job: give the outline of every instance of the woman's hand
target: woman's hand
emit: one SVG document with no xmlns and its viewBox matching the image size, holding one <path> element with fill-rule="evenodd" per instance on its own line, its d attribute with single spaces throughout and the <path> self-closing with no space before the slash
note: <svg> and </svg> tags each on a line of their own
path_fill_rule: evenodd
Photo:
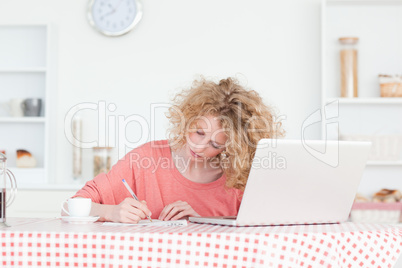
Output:
<svg viewBox="0 0 402 268">
<path fill-rule="evenodd" d="M 147 216 L 151 216 L 151 211 L 147 208 L 146 201 L 138 201 L 129 197 L 125 199 L 118 205 L 111 206 L 105 218 L 108 221 L 126 223 L 138 223 L 141 219 L 145 219 Z"/>
<path fill-rule="evenodd" d="M 177 201 L 175 202 L 170 204 L 164 207 L 164 208 L 160 214 L 159 219 L 159 220 L 163 220 L 165 221 L 169 220 L 188 219 L 189 216 L 200 216 L 187 202 L 183 201 Z"/>
</svg>

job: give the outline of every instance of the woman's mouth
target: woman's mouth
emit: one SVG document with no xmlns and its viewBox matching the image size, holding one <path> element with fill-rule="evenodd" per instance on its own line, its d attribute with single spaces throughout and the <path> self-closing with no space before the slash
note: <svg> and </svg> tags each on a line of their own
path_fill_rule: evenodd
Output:
<svg viewBox="0 0 402 268">
<path fill-rule="evenodd" d="M 193 157 L 197 158 L 200 157 L 200 156 L 195 153 L 190 149 L 190 153 L 191 153 Z"/>
</svg>

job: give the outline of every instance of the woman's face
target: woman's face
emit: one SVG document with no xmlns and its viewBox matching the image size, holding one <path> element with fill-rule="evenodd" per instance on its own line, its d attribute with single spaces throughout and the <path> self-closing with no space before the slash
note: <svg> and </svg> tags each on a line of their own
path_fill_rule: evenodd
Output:
<svg viewBox="0 0 402 268">
<path fill-rule="evenodd" d="M 216 156 L 224 150 L 227 137 L 222 128 L 218 117 L 210 115 L 207 116 L 199 117 L 196 121 L 195 127 L 190 130 L 186 137 L 187 142 L 186 147 L 186 154 L 193 159 L 207 160 Z"/>
</svg>

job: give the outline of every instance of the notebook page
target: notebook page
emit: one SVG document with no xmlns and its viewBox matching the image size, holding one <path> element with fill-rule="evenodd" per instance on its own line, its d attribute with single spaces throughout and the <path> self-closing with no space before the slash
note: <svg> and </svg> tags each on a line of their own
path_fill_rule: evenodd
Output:
<svg viewBox="0 0 402 268">
<path fill-rule="evenodd" d="M 164 221 L 153 219 L 151 223 L 149 220 L 142 220 L 137 223 L 124 223 L 108 222 L 104 222 L 103 225 L 110 226 L 187 226 L 187 220 L 180 220 L 168 221 Z"/>
</svg>

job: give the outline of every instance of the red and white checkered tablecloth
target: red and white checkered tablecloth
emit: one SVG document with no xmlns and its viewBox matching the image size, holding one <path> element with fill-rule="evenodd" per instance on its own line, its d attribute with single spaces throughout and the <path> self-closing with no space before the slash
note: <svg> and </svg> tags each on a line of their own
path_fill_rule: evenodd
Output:
<svg viewBox="0 0 402 268">
<path fill-rule="evenodd" d="M 258 267 L 392 267 L 402 250 L 402 227 L 387 225 L 346 223 L 336 224 L 265 227 L 229 227 L 213 225 L 190 224 L 184 227 L 161 227 L 105 226 L 100 223 L 77 225 L 62 222 L 60 219 L 21 219 L 13 218 L 8 220 L 12 227 L 0 227 L 1 240 L 0 267 L 37 267 L 41 266 L 56 267 Z"/>
</svg>

